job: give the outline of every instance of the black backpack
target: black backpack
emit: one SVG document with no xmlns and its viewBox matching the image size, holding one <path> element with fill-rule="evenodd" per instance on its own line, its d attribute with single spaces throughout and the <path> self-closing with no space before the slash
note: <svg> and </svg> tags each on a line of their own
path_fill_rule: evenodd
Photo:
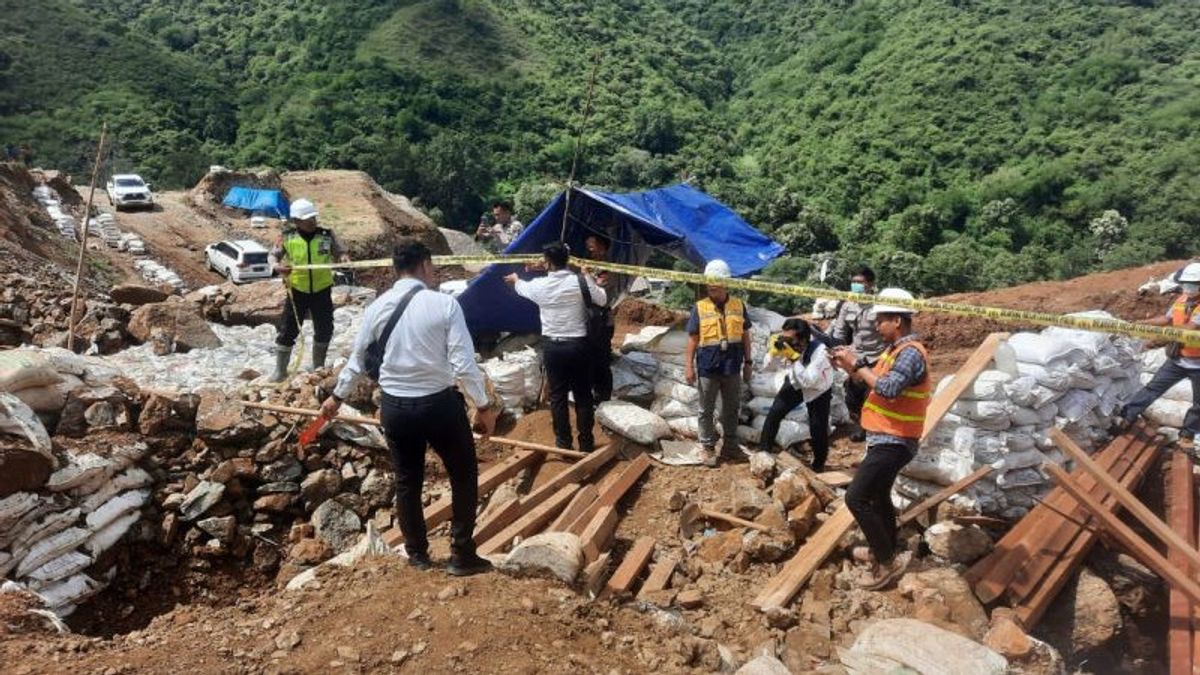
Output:
<svg viewBox="0 0 1200 675">
<path fill-rule="evenodd" d="M 388 340 L 399 320 L 406 310 L 411 300 L 422 288 L 417 286 L 403 296 L 397 305 L 380 335 L 367 346 L 364 357 L 364 371 L 372 380 L 378 382 Z"/>
<path fill-rule="evenodd" d="M 583 274 L 580 273 L 576 275 L 583 299 L 585 308 L 585 313 L 587 337 L 588 344 L 599 347 L 604 339 L 610 309 L 601 305 L 597 305 L 593 302 Z M 607 349 L 611 350 L 611 345 L 607 345 Z"/>
</svg>

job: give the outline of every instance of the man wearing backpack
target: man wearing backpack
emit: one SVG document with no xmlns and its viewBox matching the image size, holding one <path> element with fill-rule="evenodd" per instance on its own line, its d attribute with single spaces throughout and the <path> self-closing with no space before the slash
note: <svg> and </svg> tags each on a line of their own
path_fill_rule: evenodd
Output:
<svg viewBox="0 0 1200 675">
<path fill-rule="evenodd" d="M 527 281 L 519 278 L 515 273 L 504 277 L 517 294 L 538 305 L 541 326 L 543 358 L 548 382 L 551 415 L 557 448 L 572 449 L 570 419 L 568 409 L 568 393 L 574 398 L 578 442 L 581 451 L 590 452 L 596 447 L 593 433 L 594 409 L 592 386 L 593 347 L 589 341 L 590 305 L 603 307 L 607 300 L 605 292 L 587 273 L 575 273 L 568 269 L 569 251 L 564 243 L 554 242 L 543 247 L 544 262 L 548 272 L 546 276 Z"/>
<path fill-rule="evenodd" d="M 382 391 L 381 421 L 391 452 L 396 485 L 397 513 L 410 565 L 422 570 L 431 568 L 421 494 L 423 488 L 426 446 L 432 446 L 444 464 L 450 480 L 452 496 L 451 557 L 445 571 L 453 576 L 465 576 L 491 570 L 490 563 L 477 555 L 473 539 L 476 513 L 478 469 L 472 426 L 467 418 L 464 396 L 455 385 L 461 386 L 476 408 L 476 430 L 487 436 L 494 428 L 496 413 L 490 406 L 484 379 L 474 357 L 474 349 L 461 308 L 454 298 L 429 289 L 437 284 L 430 250 L 421 242 L 404 237 L 396 244 L 392 260 L 399 280 L 366 309 L 349 361 L 342 370 L 333 394 L 321 405 L 322 414 L 333 418 L 360 373 L 375 377 Z"/>
</svg>

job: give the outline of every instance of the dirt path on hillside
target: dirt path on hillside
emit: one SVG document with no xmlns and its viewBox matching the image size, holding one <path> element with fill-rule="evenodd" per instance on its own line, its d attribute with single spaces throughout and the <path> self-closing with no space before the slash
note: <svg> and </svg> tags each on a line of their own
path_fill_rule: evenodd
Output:
<svg viewBox="0 0 1200 675">
<path fill-rule="evenodd" d="M 145 242 L 149 256 L 178 273 L 190 290 L 223 281 L 222 277 L 208 269 L 204 259 L 204 249 L 207 245 L 230 237 L 228 229 L 196 212 L 184 200 L 186 192 L 164 192 L 155 194 L 157 204 L 153 210 L 115 212 L 105 198 L 101 203 L 103 208 L 114 212 L 121 231 L 137 233 Z"/>
</svg>

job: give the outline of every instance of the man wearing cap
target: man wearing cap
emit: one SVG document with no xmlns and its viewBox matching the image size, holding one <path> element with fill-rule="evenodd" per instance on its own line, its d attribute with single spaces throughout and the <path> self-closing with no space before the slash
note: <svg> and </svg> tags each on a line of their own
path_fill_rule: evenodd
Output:
<svg viewBox="0 0 1200 675">
<path fill-rule="evenodd" d="M 840 303 L 836 317 L 830 325 L 830 335 L 836 344 L 849 345 L 873 367 L 886 347 L 875 327 L 871 304 L 846 301 Z M 854 428 L 850 437 L 852 441 L 861 442 L 866 438 L 860 423 L 861 411 L 868 393 L 864 384 L 855 378 L 849 378 L 845 384 L 845 400 Z M 876 275 L 870 267 L 863 265 L 852 274 L 849 290 L 854 293 L 870 295 L 875 293 Z"/>
<path fill-rule="evenodd" d="M 293 270 L 292 265 L 328 264 L 349 259 L 331 230 L 317 226 L 317 208 L 309 199 L 299 199 L 291 204 L 289 219 L 272 254 L 277 261 L 276 267 L 288 289 L 289 298 L 285 300 L 283 315 L 277 330 L 276 347 L 276 367 L 270 381 L 279 382 L 285 380 L 293 347 L 300 331 L 300 325 L 306 317 L 311 317 L 314 330 L 314 342 L 312 352 L 312 369 L 324 367 L 329 344 L 333 334 L 333 305 L 331 291 L 333 284 L 333 269 Z"/>
<path fill-rule="evenodd" d="M 838 348 L 832 357 L 835 364 L 865 384 L 869 392 L 863 407 L 861 422 L 866 435 L 866 453 L 847 490 L 845 501 L 866 537 L 869 550 L 855 551 L 855 557 L 872 565 L 870 573 L 859 585 L 872 590 L 880 590 L 897 580 L 905 571 L 911 559 L 910 552 L 897 553 L 898 523 L 891 497 L 892 488 L 898 473 L 916 454 L 932 392 L 927 350 L 912 331 L 913 308 L 907 306 L 886 304 L 887 300 L 912 300 L 913 296 L 905 290 L 888 288 L 879 293 L 879 304 L 874 305 L 875 327 L 887 347 L 873 367 L 851 347 Z"/>
<path fill-rule="evenodd" d="M 1185 417 L 1179 443 L 1184 448 L 1190 450 L 1194 448 L 1196 434 L 1200 432 L 1200 347 L 1172 343 L 1166 348 L 1168 359 L 1156 373 L 1150 382 L 1137 393 L 1121 411 L 1122 426 L 1127 426 L 1135 420 L 1156 400 L 1184 378 L 1190 380 L 1193 394 L 1193 402 Z M 1200 305 L 1200 263 L 1192 263 L 1175 273 L 1174 280 L 1181 286 L 1182 292 L 1164 315 L 1143 322 L 1149 325 L 1171 327 L 1190 330 L 1200 330 L 1200 313 L 1196 313 Z"/>
<path fill-rule="evenodd" d="M 687 325 L 689 339 L 685 355 L 685 377 L 688 383 L 698 386 L 700 392 L 699 439 L 708 465 L 715 466 L 717 462 L 716 446 L 718 439 L 714 418 L 717 395 L 721 398 L 721 424 L 723 432 L 721 456 L 728 460 L 738 460 L 744 457 L 738 446 L 737 432 L 741 400 L 741 385 L 743 378 L 748 384 L 752 373 L 750 334 L 750 319 L 745 305 L 740 299 L 730 296 L 726 287 L 710 283 L 707 287 L 707 295 L 693 306 Z M 732 276 L 728 264 L 721 260 L 711 260 L 704 269 L 704 276 L 718 279 L 726 279 Z"/>
</svg>

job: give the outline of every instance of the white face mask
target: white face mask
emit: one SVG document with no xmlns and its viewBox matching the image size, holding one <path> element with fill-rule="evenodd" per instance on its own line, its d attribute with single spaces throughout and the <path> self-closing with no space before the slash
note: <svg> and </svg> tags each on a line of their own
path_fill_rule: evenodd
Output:
<svg viewBox="0 0 1200 675">
<path fill-rule="evenodd" d="M 1188 295 L 1193 296 L 1200 294 L 1200 283 L 1192 283 L 1182 283 L 1181 286 L 1184 293 Z"/>
</svg>

